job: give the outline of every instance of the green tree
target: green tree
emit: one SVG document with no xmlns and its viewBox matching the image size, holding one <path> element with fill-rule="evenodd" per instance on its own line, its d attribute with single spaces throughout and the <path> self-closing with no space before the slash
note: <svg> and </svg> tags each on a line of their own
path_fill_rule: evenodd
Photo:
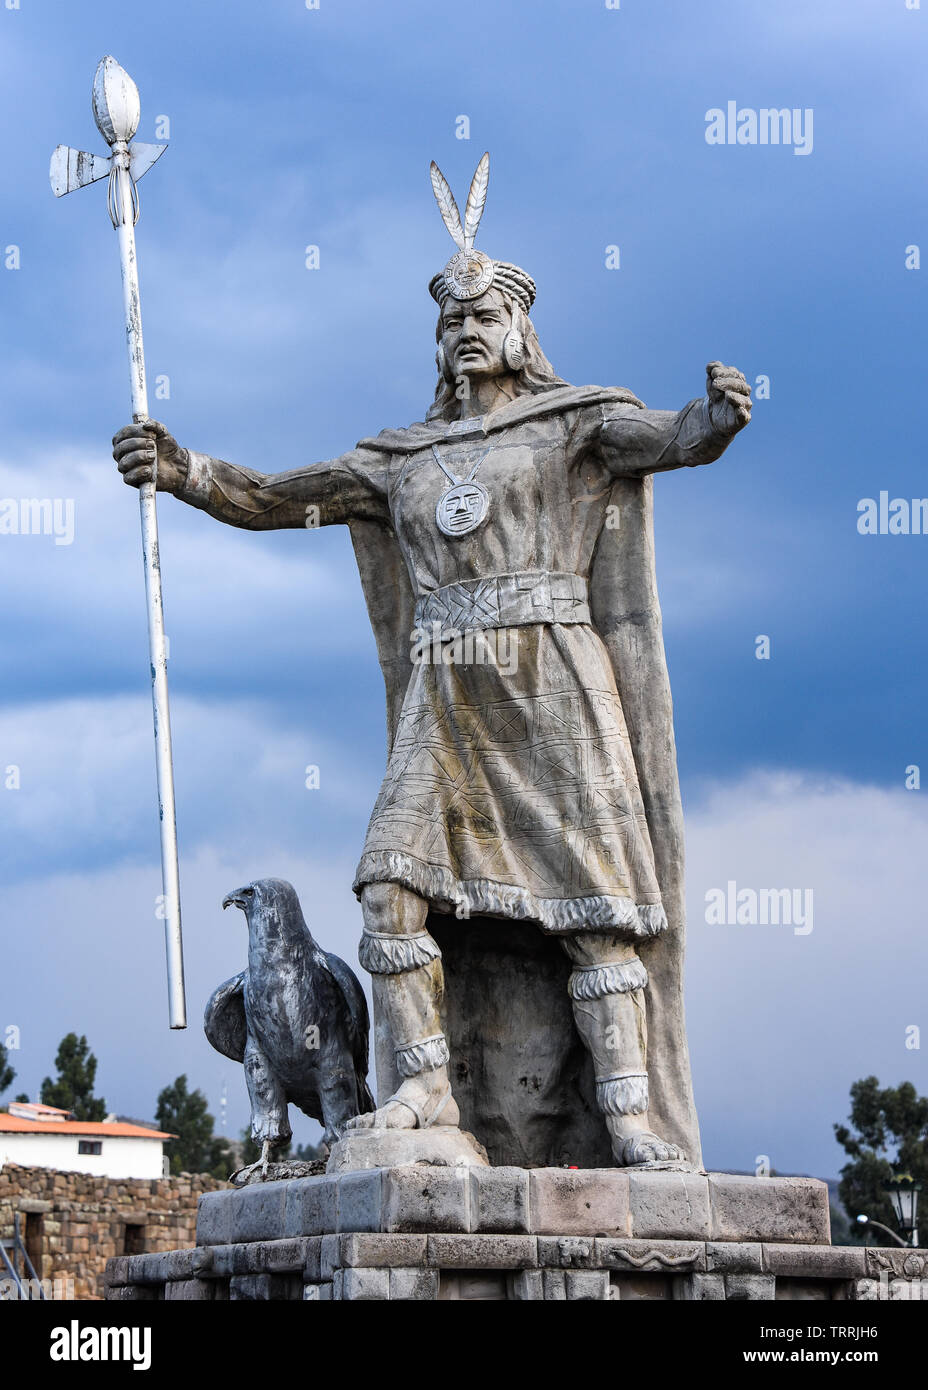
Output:
<svg viewBox="0 0 928 1390">
<path fill-rule="evenodd" d="M 63 1037 L 55 1060 L 58 1076 L 55 1082 L 47 1076 L 42 1082 L 40 1100 L 44 1104 L 71 1111 L 78 1120 L 102 1121 L 107 1113 L 106 1100 L 94 1097 L 93 1092 L 97 1068 L 97 1058 L 90 1052 L 87 1037 L 72 1032 Z"/>
<path fill-rule="evenodd" d="M 306 1162 L 315 1161 L 321 1161 L 324 1156 L 321 1145 L 305 1144 L 307 1145 L 298 1145 L 293 1156 L 298 1160 Z"/>
<path fill-rule="evenodd" d="M 4 1044 L 0 1043 L 0 1095 L 11 1085 L 16 1073 L 12 1067 L 8 1065 L 8 1052 Z"/>
<path fill-rule="evenodd" d="M 928 1098 L 919 1096 L 911 1082 L 881 1089 L 878 1078 L 872 1075 L 851 1085 L 851 1127 L 835 1125 L 835 1136 L 852 1160 L 842 1168 L 839 1195 L 854 1228 L 858 1214 L 864 1214 L 894 1230 L 898 1229 L 887 1194 L 881 1188 L 896 1176 L 909 1175 L 928 1192 Z"/>
<path fill-rule="evenodd" d="M 230 1155 L 225 1140 L 214 1135 L 214 1117 L 208 1112 L 206 1096 L 198 1089 L 191 1092 L 188 1088 L 187 1075 L 176 1077 L 175 1082 L 161 1091 L 157 1098 L 156 1121 L 159 1128 L 176 1136 L 165 1145 L 173 1176 L 181 1172 L 204 1173 L 223 1178 L 228 1176 Z"/>
</svg>

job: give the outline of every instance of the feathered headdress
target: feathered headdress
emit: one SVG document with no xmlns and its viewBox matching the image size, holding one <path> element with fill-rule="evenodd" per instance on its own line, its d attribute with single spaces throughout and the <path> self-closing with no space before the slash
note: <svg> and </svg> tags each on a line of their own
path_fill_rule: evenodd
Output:
<svg viewBox="0 0 928 1390">
<path fill-rule="evenodd" d="M 454 195 L 434 160 L 430 166 L 431 185 L 443 220 L 459 250 L 429 284 L 430 295 L 441 305 L 449 294 L 458 300 L 476 299 L 494 285 L 513 297 L 528 314 L 535 297 L 535 283 L 527 273 L 513 264 L 494 260 L 474 248 L 474 242 L 485 207 L 489 177 L 489 153 L 484 153 L 473 176 L 466 204 L 463 222 Z"/>
</svg>

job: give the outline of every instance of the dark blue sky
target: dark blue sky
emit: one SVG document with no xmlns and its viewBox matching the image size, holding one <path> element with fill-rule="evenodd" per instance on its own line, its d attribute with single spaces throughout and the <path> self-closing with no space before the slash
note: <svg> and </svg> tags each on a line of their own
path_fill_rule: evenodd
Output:
<svg viewBox="0 0 928 1390">
<path fill-rule="evenodd" d="M 184 443 L 271 472 L 344 451 L 366 433 L 421 418 L 434 390 L 434 309 L 425 285 L 452 250 L 431 198 L 426 170 L 434 157 L 461 195 L 484 147 L 492 152 L 491 186 L 480 241 L 488 253 L 524 264 L 540 286 L 533 318 L 548 356 L 569 381 L 627 385 L 653 407 L 677 407 L 704 390 L 705 362 L 718 358 L 772 382 L 750 428 L 718 464 L 656 480 L 658 561 L 685 799 L 689 807 L 693 1056 L 709 1161 L 742 1168 L 781 1142 L 776 1167 L 834 1172 L 840 1157 L 829 1136 L 855 1076 L 928 1083 L 920 1054 L 897 1044 L 924 1004 L 923 884 L 906 876 L 924 853 L 922 794 L 902 790 L 906 765 L 925 764 L 925 536 L 859 536 L 860 498 L 924 496 L 925 272 L 905 269 L 905 247 L 928 242 L 924 144 L 928 15 L 891 3 L 637 0 L 610 11 L 601 3 L 327 3 L 120 3 L 23 0 L 20 11 L 0 11 L 4 176 L 0 243 L 20 247 L 21 269 L 0 271 L 0 495 L 74 498 L 75 544 L 57 548 L 50 537 L 0 535 L 0 763 L 22 766 L 22 789 L 0 794 L 7 906 L 0 1019 L 22 1027 L 21 1085 L 34 1092 L 66 1027 L 87 1031 L 101 1056 L 101 1084 L 121 1111 L 151 1113 L 156 1088 L 185 1068 L 216 1104 L 225 1077 L 235 1128 L 245 1121 L 241 1077 L 197 1037 L 165 1033 L 158 937 L 138 883 L 158 880 L 137 505 L 109 462 L 109 438 L 128 416 L 116 248 L 100 186 L 54 201 L 45 170 L 58 141 L 101 151 L 88 102 L 95 63 L 112 51 L 141 87 L 143 141 L 169 116 L 171 149 L 140 185 L 139 253 L 149 378 L 170 377 L 170 399 L 151 403 Z M 347 533 L 239 534 L 165 499 L 161 512 L 192 999 L 240 967 L 242 938 L 190 912 L 253 873 L 289 872 L 331 915 L 313 928 L 353 963 L 359 915 L 346 888 L 383 767 L 382 688 Z M 702 889 L 746 873 L 730 808 L 744 808 L 741 824 L 775 807 L 764 872 L 774 883 L 795 881 L 795 853 L 809 851 L 821 922 L 812 938 L 769 944 L 785 981 L 808 980 L 804 1023 L 818 1041 L 754 1051 L 747 1102 L 727 1103 L 732 1037 L 721 1037 L 710 982 L 726 957 L 730 1027 L 784 1016 L 770 964 L 704 933 Z M 727 105 L 812 109 L 814 148 L 707 145 L 705 112 Z M 857 953 L 886 960 L 894 983 L 859 989 L 874 1035 L 852 1029 L 837 981 Z M 300 769 L 320 763 L 322 788 L 306 793 Z M 771 637 L 771 660 L 754 659 L 757 635 Z M 320 246 L 321 269 L 303 268 L 308 243 Z M 621 247 L 621 270 L 604 268 L 610 244 Z M 470 140 L 454 138 L 458 116 L 470 118 Z M 80 950 L 60 914 L 71 903 Z"/>
</svg>

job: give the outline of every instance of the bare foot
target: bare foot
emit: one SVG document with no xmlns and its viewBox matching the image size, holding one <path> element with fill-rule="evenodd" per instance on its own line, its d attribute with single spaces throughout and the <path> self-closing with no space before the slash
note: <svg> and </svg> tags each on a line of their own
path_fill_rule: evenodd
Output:
<svg viewBox="0 0 928 1390">
<path fill-rule="evenodd" d="M 663 1139 L 647 1128 L 647 1114 L 634 1116 L 623 1116 L 607 1117 L 607 1123 L 612 1140 L 613 1153 L 618 1163 L 624 1166 L 642 1166 L 654 1163 L 685 1162 L 685 1153 L 676 1145 Z"/>
<path fill-rule="evenodd" d="M 649 1131 L 642 1131 L 629 1137 L 623 1144 L 621 1161 L 626 1166 L 635 1166 L 667 1162 L 682 1162 L 685 1158 L 682 1150 L 677 1146 Z"/>
<path fill-rule="evenodd" d="M 357 1116 L 348 1121 L 346 1128 L 350 1131 L 378 1128 L 412 1129 L 426 1127 L 434 1123 L 458 1126 L 461 1114 L 451 1094 L 445 1068 L 440 1068 L 405 1079 L 393 1097 L 375 1111 Z"/>
</svg>

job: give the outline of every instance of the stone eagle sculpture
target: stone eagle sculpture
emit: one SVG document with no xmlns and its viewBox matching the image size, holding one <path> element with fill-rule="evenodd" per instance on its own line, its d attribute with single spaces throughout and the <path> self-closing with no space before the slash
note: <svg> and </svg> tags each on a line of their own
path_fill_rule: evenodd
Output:
<svg viewBox="0 0 928 1390">
<path fill-rule="evenodd" d="M 367 1083 L 369 1015 L 361 985 L 350 967 L 336 955 L 322 950 L 307 928 L 295 889 L 286 881 L 268 877 L 226 894 L 222 907 L 235 906 L 244 911 L 248 925 L 248 968 L 217 987 L 204 1010 L 204 1029 L 209 1042 L 220 1053 L 244 1064 L 251 1107 L 251 1133 L 262 1146 L 261 1169 L 266 1174 L 271 1150 L 290 1140 L 289 1103 L 324 1125 L 323 1143 L 329 1147 L 340 1137 L 349 1118 L 373 1110 L 375 1104 Z"/>
</svg>

